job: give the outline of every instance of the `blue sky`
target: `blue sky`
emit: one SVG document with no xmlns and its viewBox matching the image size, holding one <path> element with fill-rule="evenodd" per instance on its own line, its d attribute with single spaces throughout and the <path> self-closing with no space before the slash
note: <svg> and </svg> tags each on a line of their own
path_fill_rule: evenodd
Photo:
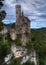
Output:
<svg viewBox="0 0 46 65">
<path fill-rule="evenodd" d="M 37 28 L 46 27 L 46 0 L 10 0 L 6 0 L 2 3 L 4 3 L 4 5 L 2 9 L 4 9 L 5 10 L 7 14 L 5 19 L 2 21 L 7 24 L 10 23 L 12 23 L 16 21 L 16 18 L 15 7 L 17 3 L 17 1 L 19 1 L 18 2 L 21 6 L 25 16 L 29 18 L 31 22 L 30 26 L 31 24 L 31 28 Z"/>
</svg>

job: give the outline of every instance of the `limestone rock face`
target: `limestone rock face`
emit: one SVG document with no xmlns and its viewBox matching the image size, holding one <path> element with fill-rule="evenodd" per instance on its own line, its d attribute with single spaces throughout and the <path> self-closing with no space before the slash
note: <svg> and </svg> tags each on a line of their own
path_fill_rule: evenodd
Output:
<svg viewBox="0 0 46 65">
<path fill-rule="evenodd" d="M 5 27 L 0 33 L 0 34 L 5 35 L 8 31 L 7 27 Z"/>
<path fill-rule="evenodd" d="M 16 33 L 14 29 L 11 29 L 10 33 L 10 37 L 13 41 L 14 40 L 16 39 Z"/>
<path fill-rule="evenodd" d="M 25 44 L 29 42 L 29 37 L 28 37 L 24 34 L 23 34 L 21 39 L 22 43 L 23 46 L 27 45 Z"/>
<path fill-rule="evenodd" d="M 11 45 L 11 50 L 13 53 L 15 58 L 19 58 L 25 56 L 27 53 L 27 49 L 24 48 L 20 46 L 17 46 L 14 44 Z"/>
</svg>

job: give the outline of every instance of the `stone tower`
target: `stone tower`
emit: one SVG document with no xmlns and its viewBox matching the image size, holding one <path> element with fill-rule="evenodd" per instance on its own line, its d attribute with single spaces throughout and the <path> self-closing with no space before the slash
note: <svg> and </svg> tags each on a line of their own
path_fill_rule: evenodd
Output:
<svg viewBox="0 0 46 65">
<path fill-rule="evenodd" d="M 16 23 L 18 21 L 21 15 L 21 5 L 16 5 Z"/>
</svg>

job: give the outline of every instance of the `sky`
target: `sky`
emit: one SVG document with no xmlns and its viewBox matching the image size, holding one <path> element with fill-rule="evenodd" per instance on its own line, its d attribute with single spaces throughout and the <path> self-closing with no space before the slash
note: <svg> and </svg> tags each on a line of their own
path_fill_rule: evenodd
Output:
<svg viewBox="0 0 46 65">
<path fill-rule="evenodd" d="M 46 0 L 6 0 L 2 3 L 4 3 L 4 5 L 2 9 L 6 11 L 7 14 L 5 19 L 2 21 L 7 24 L 11 23 L 16 22 L 16 15 L 15 11 L 16 13 L 16 8 L 14 7 L 18 4 L 17 3 L 21 5 L 22 11 L 24 12 L 24 16 L 28 17 L 29 18 L 31 22 L 30 23 L 30 27 L 33 28 L 39 28 L 46 27 Z"/>
</svg>

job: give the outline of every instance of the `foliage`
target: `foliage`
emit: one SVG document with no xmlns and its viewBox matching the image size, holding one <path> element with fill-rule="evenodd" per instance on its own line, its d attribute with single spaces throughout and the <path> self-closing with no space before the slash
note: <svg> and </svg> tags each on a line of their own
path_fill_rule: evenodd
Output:
<svg viewBox="0 0 46 65">
<path fill-rule="evenodd" d="M 31 30 L 31 37 L 34 38 L 35 38 L 34 45 L 34 47 L 37 53 L 37 55 L 39 58 L 39 65 L 46 65 L 46 61 L 45 63 L 46 59 L 46 28 L 42 29 L 35 30 L 37 29 L 34 30 Z"/>
<path fill-rule="evenodd" d="M 0 10 L 2 8 L 3 4 L 0 0 Z"/>
<path fill-rule="evenodd" d="M 36 50 L 39 62 L 39 65 L 46 65 L 46 28 L 42 29 L 35 30 L 37 29 L 34 30 L 32 29 L 30 34 L 31 40 L 27 45 L 28 50 L 29 49 L 34 48 Z M 4 61 L 4 57 L 8 54 L 10 50 L 8 49 L 10 49 L 10 45 L 11 41 L 9 37 L 9 35 L 8 35 L 5 41 L 5 44 L 2 40 L 4 39 L 0 38 L 0 65 L 2 65 L 2 64 Z M 20 38 L 18 36 L 15 41 L 16 45 L 21 45 L 22 44 Z M 21 65 L 18 61 L 19 60 L 13 60 L 10 65 Z M 31 65 L 32 65 L 30 61 L 27 62 L 22 65 Z"/>
<path fill-rule="evenodd" d="M 2 1 L 3 1 L 5 0 L 1 0 L 0 3 L 0 31 L 3 29 L 5 24 L 1 21 L 5 19 L 4 18 L 6 17 L 6 12 L 3 10 L 1 10 L 3 6 L 4 5 Z"/>
<path fill-rule="evenodd" d="M 4 10 L 0 12 L 0 21 L 4 19 L 6 15 L 6 12 Z"/>
<path fill-rule="evenodd" d="M 4 61 L 4 59 L 6 56 L 6 55 L 10 53 L 10 43 L 8 39 L 5 40 L 5 44 L 2 37 L 1 39 L 0 37 L 0 64 L 2 65 Z"/>
<path fill-rule="evenodd" d="M 34 63 L 30 61 L 27 61 L 27 62 L 22 65 L 34 65 Z"/>
<path fill-rule="evenodd" d="M 3 10 L 1 11 L 0 12 L 0 21 L 1 21 L 5 18 L 6 14 L 7 13 Z M 4 2 L 0 1 L 0 10 L 2 8 L 4 4 L 2 3 Z"/>
<path fill-rule="evenodd" d="M 12 58 L 11 61 L 12 62 L 8 65 L 21 65 L 20 60 L 21 59 L 16 59 Z"/>
<path fill-rule="evenodd" d="M 32 49 L 33 48 L 34 50 L 34 45 L 35 45 L 32 41 L 28 41 L 30 42 L 26 44 L 26 46 L 28 49 Z"/>
<path fill-rule="evenodd" d="M 2 65 L 3 61 L 4 63 L 4 58 L 7 54 L 7 48 L 4 44 L 2 40 L 0 40 L 0 64 Z"/>
<path fill-rule="evenodd" d="M 6 46 L 7 54 L 11 53 L 10 52 L 10 44 L 9 40 L 6 39 L 4 45 Z"/>
<path fill-rule="evenodd" d="M 21 40 L 17 35 L 17 37 L 15 41 L 16 45 L 22 46 L 20 45 L 22 45 Z"/>
</svg>

